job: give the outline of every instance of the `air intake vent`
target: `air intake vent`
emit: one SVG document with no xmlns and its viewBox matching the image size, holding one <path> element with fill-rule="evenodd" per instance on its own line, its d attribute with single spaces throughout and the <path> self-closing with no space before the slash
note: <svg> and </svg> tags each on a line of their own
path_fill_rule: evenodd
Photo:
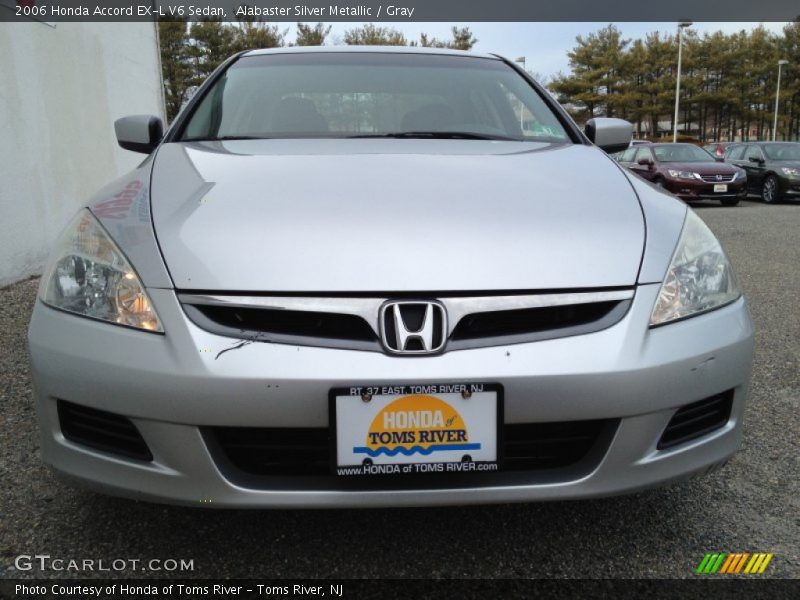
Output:
<svg viewBox="0 0 800 600">
<path fill-rule="evenodd" d="M 328 428 L 259 428 L 237 427 L 219 427 L 213 429 L 217 442 L 230 462 L 242 472 L 254 475 L 279 475 L 294 476 L 327 474 L 330 468 Z"/>
<path fill-rule="evenodd" d="M 670 448 L 705 435 L 724 426 L 730 418 L 733 398 L 733 389 L 723 393 L 685 406 L 678 410 L 668 424 L 657 445 L 660 450 Z"/>
<path fill-rule="evenodd" d="M 58 411 L 61 429 L 65 438 L 71 442 L 101 451 L 143 461 L 152 461 L 153 457 L 141 435 L 133 423 L 127 418 L 108 412 L 82 406 L 61 400 L 58 400 Z"/>
<path fill-rule="evenodd" d="M 508 470 L 536 470 L 562 468 L 576 463 L 589 453 L 608 421 L 602 420 L 519 424 L 505 425 L 503 433 L 503 469 Z"/>
</svg>

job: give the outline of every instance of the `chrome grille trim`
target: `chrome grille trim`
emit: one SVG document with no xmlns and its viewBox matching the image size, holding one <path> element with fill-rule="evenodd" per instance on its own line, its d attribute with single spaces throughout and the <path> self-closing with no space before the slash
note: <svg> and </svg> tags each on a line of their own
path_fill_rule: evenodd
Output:
<svg viewBox="0 0 800 600">
<path fill-rule="evenodd" d="M 717 179 L 718 175 L 702 175 L 701 177 L 704 182 L 709 183 L 729 183 L 733 181 L 736 175 L 722 175 L 720 179 Z"/>
<path fill-rule="evenodd" d="M 380 335 L 379 319 L 380 309 L 392 297 L 327 297 L 305 296 L 249 296 L 178 293 L 180 304 L 216 306 L 345 314 L 363 318 L 373 330 L 376 336 Z M 435 300 L 445 305 L 448 317 L 448 338 L 462 318 L 470 314 L 593 303 L 630 300 L 634 297 L 634 289 L 538 294 L 460 297 L 456 296 L 426 296 L 421 293 L 420 298 Z"/>
</svg>

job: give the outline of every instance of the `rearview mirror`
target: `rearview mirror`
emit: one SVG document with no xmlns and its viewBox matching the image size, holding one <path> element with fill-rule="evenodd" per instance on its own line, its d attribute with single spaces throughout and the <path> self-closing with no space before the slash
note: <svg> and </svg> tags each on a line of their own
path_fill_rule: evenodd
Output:
<svg viewBox="0 0 800 600">
<path fill-rule="evenodd" d="M 152 115 L 134 115 L 121 118 L 115 121 L 114 126 L 118 143 L 122 148 L 136 152 L 149 154 L 156 148 L 163 137 L 163 125 L 161 119 Z"/>
<path fill-rule="evenodd" d="M 585 132 L 589 140 L 606 152 L 611 153 L 618 152 L 629 147 L 632 138 L 633 126 L 630 122 L 621 119 L 613 118 L 605 118 L 599 117 L 588 120 L 585 126 Z"/>
</svg>

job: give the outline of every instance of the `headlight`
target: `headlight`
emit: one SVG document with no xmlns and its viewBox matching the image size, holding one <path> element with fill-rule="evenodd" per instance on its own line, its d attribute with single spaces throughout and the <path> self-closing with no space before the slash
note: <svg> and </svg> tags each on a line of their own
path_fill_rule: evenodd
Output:
<svg viewBox="0 0 800 600">
<path fill-rule="evenodd" d="M 682 232 L 650 319 L 650 326 L 659 325 L 721 307 L 739 298 L 740 294 L 732 268 L 720 244 L 705 224 L 693 211 L 689 210 L 685 220 Z"/>
<path fill-rule="evenodd" d="M 800 176 L 800 169 L 796 168 L 787 167 L 783 167 L 780 169 L 784 172 L 783 173 L 789 176 Z"/>
<path fill-rule="evenodd" d="M 744 170 L 737 170 L 735 174 L 734 179 L 741 179 L 745 178 L 746 175 Z"/>
<path fill-rule="evenodd" d="M 163 332 L 162 325 L 138 276 L 123 254 L 91 213 L 84 208 L 73 220 L 59 239 L 53 251 L 51 261 L 43 276 L 39 292 L 40 299 L 50 306 L 83 316 L 150 331 Z"/>
<path fill-rule="evenodd" d="M 670 176 L 674 178 L 685 179 L 701 179 L 700 175 L 694 172 L 677 170 L 669 169 L 668 172 Z"/>
</svg>

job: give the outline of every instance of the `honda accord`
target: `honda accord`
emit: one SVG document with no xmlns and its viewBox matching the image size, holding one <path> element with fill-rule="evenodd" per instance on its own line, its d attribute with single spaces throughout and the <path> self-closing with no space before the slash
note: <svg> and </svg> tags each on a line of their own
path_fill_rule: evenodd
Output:
<svg viewBox="0 0 800 600">
<path fill-rule="evenodd" d="M 734 165 L 719 162 L 707 151 L 688 143 L 660 143 L 631 148 L 618 157 L 618 161 L 645 179 L 652 182 L 688 202 L 705 199 L 719 199 L 723 206 L 735 206 L 747 194 L 747 178 L 745 170 Z"/>
<path fill-rule="evenodd" d="M 101 491 L 141 499 L 215 507 L 351 507 L 485 503 L 592 497 L 629 492 L 717 469 L 740 445 L 753 351 L 753 327 L 729 261 L 711 230 L 683 203 L 631 174 L 607 155 L 630 145 L 631 124 L 615 119 L 592 118 L 582 132 L 547 92 L 514 63 L 496 56 L 446 50 L 326 47 L 248 51 L 229 58 L 200 88 L 165 133 L 158 117 L 140 115 L 119 119 L 114 126 L 121 147 L 148 155 L 141 165 L 88 199 L 54 245 L 30 324 L 29 340 L 44 459 L 61 474 Z"/>
</svg>

